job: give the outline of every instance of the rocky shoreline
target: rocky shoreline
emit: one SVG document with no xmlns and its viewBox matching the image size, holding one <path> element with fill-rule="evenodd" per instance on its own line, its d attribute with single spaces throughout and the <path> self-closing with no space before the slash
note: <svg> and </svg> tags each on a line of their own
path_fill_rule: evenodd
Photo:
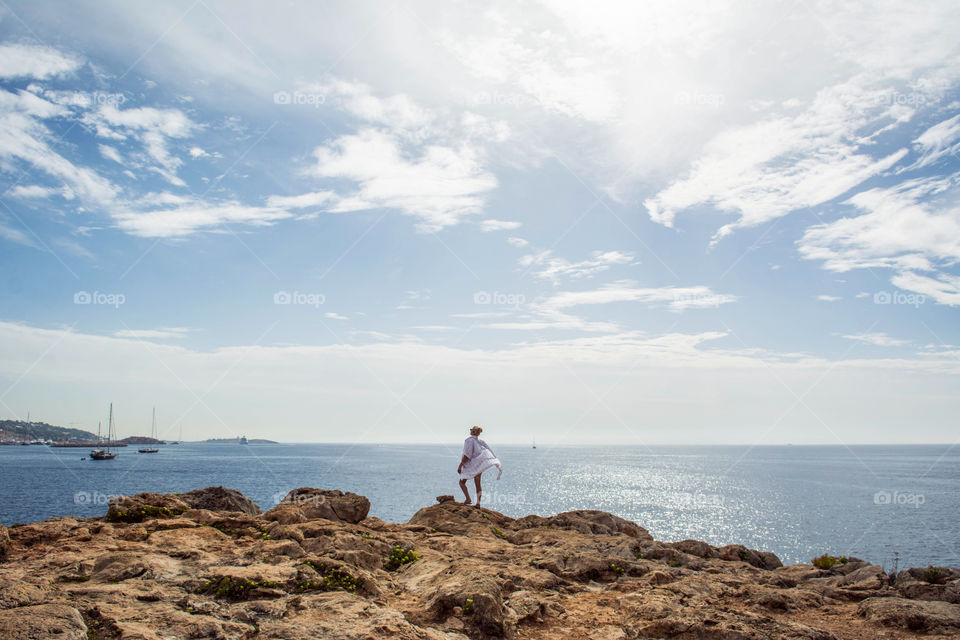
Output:
<svg viewBox="0 0 960 640">
<path fill-rule="evenodd" d="M 219 639 L 377 639 L 457 640 L 499 638 L 619 640 L 628 638 L 749 639 L 960 638 L 960 570 L 943 567 L 911 569 L 888 576 L 881 567 L 853 558 L 823 556 L 814 564 L 783 566 L 774 554 L 735 545 L 715 547 L 701 541 L 657 542 L 640 525 L 600 511 L 572 511 L 549 517 L 510 518 L 494 511 L 461 505 L 444 495 L 401 525 L 368 516 L 369 500 L 356 494 L 308 488 L 293 490 L 280 505 L 266 512 L 235 490 L 213 487 L 182 494 L 144 494 L 112 500 L 104 518 L 61 518 L 0 529 L 0 630 L 10 640 L 57 638 L 61 640 L 210 638 Z"/>
</svg>

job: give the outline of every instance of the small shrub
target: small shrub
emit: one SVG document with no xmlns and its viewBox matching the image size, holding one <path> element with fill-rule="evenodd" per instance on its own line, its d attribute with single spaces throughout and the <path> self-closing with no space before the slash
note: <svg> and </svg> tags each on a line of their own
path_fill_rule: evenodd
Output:
<svg viewBox="0 0 960 640">
<path fill-rule="evenodd" d="M 498 537 L 504 540 L 508 539 L 507 538 L 507 537 L 502 530 L 501 530 L 497 527 L 493 527 L 493 533 Z"/>
<path fill-rule="evenodd" d="M 617 565 L 612 563 L 609 567 L 615 572 L 618 577 L 622 576 L 624 573 L 624 569 L 621 567 Z"/>
<path fill-rule="evenodd" d="M 355 593 L 360 585 L 360 581 L 358 579 L 347 572 L 321 563 L 317 564 L 308 561 L 304 563 L 311 568 L 321 576 L 322 580 L 318 581 L 308 581 L 302 582 L 297 585 L 297 591 L 301 592 L 313 590 L 324 591 L 343 590 L 351 593 Z"/>
<path fill-rule="evenodd" d="M 819 557 L 813 559 L 812 564 L 819 569 L 826 570 L 834 566 L 848 563 L 848 559 L 845 555 L 837 556 L 833 556 L 826 554 L 824 554 Z"/>
<path fill-rule="evenodd" d="M 940 567 L 929 566 L 923 571 L 922 580 L 931 584 L 941 584 L 945 583 L 949 575 L 947 571 Z"/>
<path fill-rule="evenodd" d="M 270 588 L 278 588 L 278 583 L 271 581 L 256 581 L 244 579 L 235 579 L 228 576 L 222 576 L 218 578 L 213 578 L 209 580 L 196 589 L 196 593 L 203 594 L 212 595 L 216 597 L 237 600 L 245 599 L 249 591 L 255 588 L 261 587 Z"/>
<path fill-rule="evenodd" d="M 473 599 L 467 598 L 462 609 L 463 614 L 469 615 L 473 610 Z"/>
<path fill-rule="evenodd" d="M 390 555 L 387 559 L 386 565 L 386 569 L 390 571 L 394 571 L 407 564 L 414 562 L 419 559 L 419 555 L 412 549 L 406 549 L 397 544 L 393 549 Z"/>
</svg>

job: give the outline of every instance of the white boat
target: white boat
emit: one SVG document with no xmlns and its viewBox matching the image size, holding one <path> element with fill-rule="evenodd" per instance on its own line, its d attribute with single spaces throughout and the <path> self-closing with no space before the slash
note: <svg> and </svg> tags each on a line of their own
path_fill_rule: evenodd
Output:
<svg viewBox="0 0 960 640">
<path fill-rule="evenodd" d="M 153 440 L 157 440 L 156 423 L 156 412 L 155 407 L 153 409 L 152 420 L 151 437 Z M 140 453 L 155 453 L 159 452 L 159 448 L 152 445 L 147 445 L 149 446 L 139 448 L 138 451 Z"/>
<path fill-rule="evenodd" d="M 107 440 L 105 449 L 101 448 L 102 442 L 100 427 L 100 423 L 98 423 L 98 448 L 94 449 L 89 453 L 92 460 L 105 460 L 114 459 L 118 454 L 111 451 L 110 445 L 113 438 L 113 412 L 112 403 L 110 403 Z"/>
</svg>

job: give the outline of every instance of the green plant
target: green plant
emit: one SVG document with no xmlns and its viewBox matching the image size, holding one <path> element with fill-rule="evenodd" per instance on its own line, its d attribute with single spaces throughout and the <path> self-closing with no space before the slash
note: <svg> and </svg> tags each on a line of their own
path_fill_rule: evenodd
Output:
<svg viewBox="0 0 960 640">
<path fill-rule="evenodd" d="M 611 563 L 610 568 L 615 572 L 618 577 L 622 576 L 624 573 L 624 569 L 621 567 L 613 563 Z"/>
<path fill-rule="evenodd" d="M 849 562 L 848 558 L 844 555 L 838 556 L 833 556 L 826 554 L 824 554 L 812 560 L 812 564 L 819 569 L 827 570 L 834 566 L 845 564 Z"/>
<path fill-rule="evenodd" d="M 301 592 L 313 590 L 325 591 L 340 590 L 347 591 L 351 593 L 355 593 L 360 585 L 360 581 L 355 577 L 343 570 L 320 563 L 315 564 L 307 560 L 304 564 L 308 566 L 321 576 L 322 580 L 319 581 L 313 580 L 302 582 L 297 585 L 297 591 Z"/>
<path fill-rule="evenodd" d="M 494 526 L 493 529 L 493 533 L 498 537 L 506 541 L 507 537 L 499 528 Z"/>
<path fill-rule="evenodd" d="M 636 553 L 635 558 L 636 560 L 640 560 L 644 558 L 643 552 L 642 550 L 638 550 Z"/>
<path fill-rule="evenodd" d="M 945 582 L 949 575 L 947 571 L 940 567 L 928 566 L 922 575 L 922 580 L 928 583 L 935 584 L 941 584 Z"/>
<path fill-rule="evenodd" d="M 416 561 L 420 556 L 412 549 L 406 549 L 400 545 L 396 545 L 387 559 L 385 568 L 390 571 L 397 570 L 402 566 Z"/>
<path fill-rule="evenodd" d="M 674 552 L 669 563 L 670 567 L 680 567 L 681 563 L 679 558 L 676 554 Z"/>
<path fill-rule="evenodd" d="M 183 513 L 185 509 L 172 509 L 165 507 L 161 507 L 146 505 L 138 509 L 129 510 L 119 509 L 112 509 L 108 511 L 107 520 L 111 522 L 138 523 L 149 517 L 173 517 Z"/>
<path fill-rule="evenodd" d="M 473 599 L 467 598 L 464 605 L 462 608 L 462 613 L 469 615 L 473 610 Z"/>
<path fill-rule="evenodd" d="M 89 576 L 78 574 L 68 574 L 60 577 L 60 582 L 85 582 L 90 580 Z"/>
<path fill-rule="evenodd" d="M 197 588 L 195 593 L 202 594 L 212 595 L 216 597 L 238 600 L 244 599 L 250 590 L 260 587 L 271 588 L 275 588 L 279 586 L 276 582 L 263 580 L 258 581 L 243 579 L 235 579 L 228 576 L 222 576 L 218 578 L 212 578 Z"/>
</svg>

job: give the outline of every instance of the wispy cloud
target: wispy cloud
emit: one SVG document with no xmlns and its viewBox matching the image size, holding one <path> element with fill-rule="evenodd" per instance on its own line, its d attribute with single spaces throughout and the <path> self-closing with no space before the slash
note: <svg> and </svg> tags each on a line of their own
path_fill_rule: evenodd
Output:
<svg viewBox="0 0 960 640">
<path fill-rule="evenodd" d="M 843 335 L 843 337 L 847 339 L 866 343 L 878 346 L 891 347 L 907 345 L 910 341 L 893 338 L 884 333 L 878 332 L 873 333 L 866 333 Z"/>
</svg>

